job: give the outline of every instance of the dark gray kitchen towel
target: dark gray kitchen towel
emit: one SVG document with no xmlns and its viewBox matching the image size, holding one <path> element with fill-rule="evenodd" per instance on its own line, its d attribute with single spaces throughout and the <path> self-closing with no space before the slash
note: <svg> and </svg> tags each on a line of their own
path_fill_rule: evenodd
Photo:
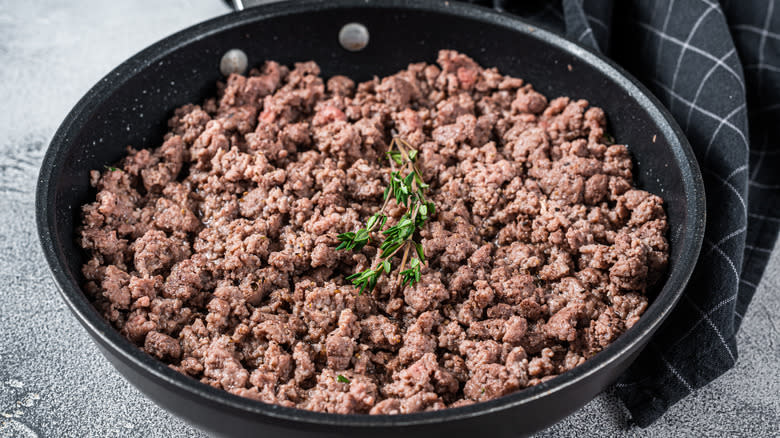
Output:
<svg viewBox="0 0 780 438">
<path fill-rule="evenodd" d="M 695 152 L 704 179 L 707 199 L 707 223 L 703 247 L 694 274 L 678 306 L 631 368 L 614 386 L 638 426 L 645 427 L 657 419 L 674 403 L 733 367 L 738 355 L 735 336 L 766 265 L 780 226 L 780 2 L 769 0 L 560 0 L 551 2 L 524 0 L 471 0 L 476 3 L 518 15 L 565 35 L 612 58 L 643 82 L 663 102 L 685 132 Z"/>
</svg>

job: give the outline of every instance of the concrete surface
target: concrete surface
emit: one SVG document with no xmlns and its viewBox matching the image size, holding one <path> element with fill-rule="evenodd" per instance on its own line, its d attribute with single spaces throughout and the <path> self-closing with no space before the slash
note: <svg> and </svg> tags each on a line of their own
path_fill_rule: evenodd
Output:
<svg viewBox="0 0 780 438">
<path fill-rule="evenodd" d="M 80 96 L 109 70 L 140 49 L 170 33 L 228 10 L 220 0 L 67 1 L 43 0 L 35 2 L 0 0 L 0 141 L 0 322 L 0 437 L 201 437 L 202 433 L 155 406 L 113 370 L 60 300 L 39 249 L 34 222 L 34 187 L 40 163 L 52 133 Z M 620 403 L 607 392 L 567 419 L 538 435 L 547 436 L 777 436 L 780 407 L 780 383 L 777 317 L 780 313 L 780 248 L 775 248 L 766 276 L 759 287 L 739 336 L 740 357 L 736 367 L 712 384 L 681 401 L 653 426 L 643 430 L 630 427 Z"/>
</svg>

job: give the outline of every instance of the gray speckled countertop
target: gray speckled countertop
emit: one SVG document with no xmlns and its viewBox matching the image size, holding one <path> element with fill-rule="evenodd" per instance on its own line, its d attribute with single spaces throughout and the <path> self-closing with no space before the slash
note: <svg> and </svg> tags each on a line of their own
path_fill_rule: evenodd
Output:
<svg viewBox="0 0 780 438">
<path fill-rule="evenodd" d="M 0 116 L 0 295 L 0 437 L 199 437 L 205 435 L 154 405 L 127 382 L 105 360 L 60 299 L 38 247 L 34 220 L 34 187 L 41 158 L 56 127 L 84 92 L 117 64 L 154 41 L 197 22 L 228 11 L 220 0 L 166 0 L 106 1 L 40 0 L 35 2 L 0 0 L 0 102 L 4 103 Z M 625 413 L 616 398 L 607 392 L 567 419 L 538 435 L 543 436 L 777 436 L 780 407 L 779 354 L 777 320 L 780 313 L 780 246 L 774 250 L 765 278 L 761 283 L 738 336 L 740 356 L 737 366 L 712 384 L 681 401 L 653 426 L 643 430 L 630 427 Z"/>
</svg>

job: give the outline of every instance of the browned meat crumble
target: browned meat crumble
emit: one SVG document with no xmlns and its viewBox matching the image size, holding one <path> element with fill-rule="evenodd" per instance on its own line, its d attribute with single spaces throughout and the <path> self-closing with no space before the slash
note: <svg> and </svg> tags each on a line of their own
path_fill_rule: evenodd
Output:
<svg viewBox="0 0 780 438">
<path fill-rule="evenodd" d="M 85 207 L 78 240 L 90 259 L 83 267 L 86 290 L 104 316 L 132 342 L 178 371 L 235 394 L 285 406 L 335 413 L 395 414 L 439 409 L 492 399 L 544 381 L 584 363 L 636 323 L 648 305 L 645 292 L 661 277 L 667 263 L 666 218 L 661 198 L 633 187 L 631 158 L 626 146 L 604 144 L 605 114 L 585 101 L 561 97 L 550 101 L 521 80 L 481 67 L 464 54 L 443 50 L 436 66 L 417 62 L 395 75 L 358 84 L 340 75 L 324 81 L 315 62 L 298 63 L 292 70 L 270 60 L 247 76 L 231 75 L 212 100 L 176 109 L 162 147 L 151 150 L 130 149 L 118 168 L 90 174 L 98 196 Z M 420 166 L 438 211 L 420 235 L 428 261 L 420 283 L 399 290 L 382 279 L 373 294 L 359 295 L 345 277 L 369 266 L 377 250 L 371 243 L 359 252 L 336 251 L 338 233 L 356 230 L 380 205 L 389 174 L 384 153 L 393 134 L 420 148 Z M 391 217 L 400 217 L 404 208 L 390 208 Z"/>
</svg>

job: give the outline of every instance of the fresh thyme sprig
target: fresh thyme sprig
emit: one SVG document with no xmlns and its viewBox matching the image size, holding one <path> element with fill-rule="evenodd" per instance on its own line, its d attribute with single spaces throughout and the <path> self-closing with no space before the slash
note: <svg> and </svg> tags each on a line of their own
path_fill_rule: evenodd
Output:
<svg viewBox="0 0 780 438">
<path fill-rule="evenodd" d="M 384 202 L 380 210 L 369 218 L 365 227 L 353 232 L 338 235 L 339 245 L 337 249 L 353 250 L 360 251 L 371 239 L 371 233 L 379 230 L 384 237 L 376 260 L 370 268 L 347 277 L 359 290 L 359 294 L 373 291 L 379 278 L 383 273 L 389 275 L 394 269 L 391 263 L 392 258 L 403 250 L 402 260 L 398 268 L 398 277 L 402 287 L 413 284 L 420 281 L 422 264 L 426 261 L 421 243 L 413 240 L 415 234 L 435 212 L 435 205 L 426 199 L 424 190 L 430 187 L 425 183 L 417 166 L 418 151 L 403 139 L 396 137 L 391 141 L 387 155 L 391 164 L 390 183 L 384 192 Z M 395 225 L 382 230 L 387 220 L 385 211 L 391 198 L 399 205 L 403 205 L 407 210 Z M 409 261 L 410 250 L 415 251 Z M 408 261 L 408 268 L 404 269 Z"/>
</svg>

